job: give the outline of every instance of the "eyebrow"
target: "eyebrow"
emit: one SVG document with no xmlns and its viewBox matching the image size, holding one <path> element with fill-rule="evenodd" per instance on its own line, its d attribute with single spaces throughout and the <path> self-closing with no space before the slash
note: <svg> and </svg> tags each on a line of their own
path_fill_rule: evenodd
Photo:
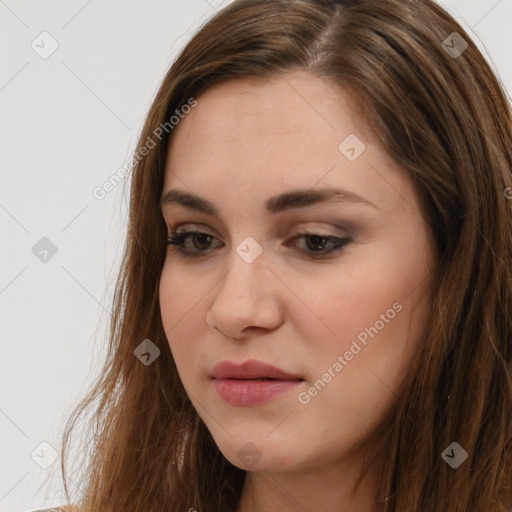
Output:
<svg viewBox="0 0 512 512">
<path fill-rule="evenodd" d="M 265 203 L 265 207 L 268 213 L 274 214 L 325 202 L 332 201 L 363 204 L 381 210 L 368 200 L 354 192 L 342 189 L 325 188 L 316 190 L 304 189 L 292 190 L 269 198 Z M 208 215 L 220 217 L 220 213 L 216 206 L 211 202 L 195 194 L 177 189 L 171 189 L 162 195 L 160 203 L 162 206 L 170 204 L 178 204 L 185 207 Z"/>
</svg>

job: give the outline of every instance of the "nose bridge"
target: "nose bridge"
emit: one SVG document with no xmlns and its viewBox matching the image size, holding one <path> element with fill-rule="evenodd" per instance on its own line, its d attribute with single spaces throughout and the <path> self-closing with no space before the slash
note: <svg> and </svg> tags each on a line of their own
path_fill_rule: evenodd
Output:
<svg viewBox="0 0 512 512">
<path fill-rule="evenodd" d="M 242 242 L 233 252 L 230 259 L 230 266 L 229 270 L 220 284 L 221 288 L 217 295 L 217 299 L 220 294 L 229 295 L 228 300 L 241 300 L 245 303 L 247 303 L 259 300 L 259 297 L 266 287 L 265 284 L 267 280 L 272 274 L 266 267 L 263 255 L 260 255 L 253 260 L 245 256 L 251 252 L 246 253 L 242 252 L 247 248 Z"/>
<path fill-rule="evenodd" d="M 207 320 L 208 324 L 217 327 L 223 334 L 235 337 L 245 328 L 249 326 L 271 328 L 279 323 L 280 313 L 276 295 L 275 278 L 266 266 L 265 258 L 260 254 L 252 261 L 244 256 L 248 253 L 239 252 L 246 247 L 242 243 L 233 252 L 230 259 L 230 267 L 216 288 L 213 300 L 209 310 Z"/>
</svg>

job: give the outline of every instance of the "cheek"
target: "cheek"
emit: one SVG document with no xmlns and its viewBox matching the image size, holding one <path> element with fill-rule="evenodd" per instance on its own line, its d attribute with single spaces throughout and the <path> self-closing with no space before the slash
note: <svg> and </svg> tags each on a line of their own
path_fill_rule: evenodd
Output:
<svg viewBox="0 0 512 512">
<path fill-rule="evenodd" d="M 309 416 L 316 425 L 311 431 L 320 432 L 327 438 L 351 440 L 348 444 L 356 443 L 360 437 L 371 432 L 385 412 L 396 399 L 399 386 L 418 348 L 418 344 L 428 309 L 428 303 L 415 304 L 407 294 L 393 293 L 394 289 L 384 286 L 379 289 L 359 286 L 357 296 L 350 295 L 347 290 L 330 295 L 334 300 L 324 302 L 325 312 L 323 319 L 337 334 L 315 338 L 310 326 L 310 336 L 302 338 L 310 344 L 306 352 L 308 363 L 308 394 L 311 400 L 305 407 Z M 368 296 L 362 292 L 372 292 Z M 379 315 L 384 314 L 384 321 Z M 304 329 L 308 328 L 304 321 Z"/>
<path fill-rule="evenodd" d="M 205 322 L 201 322 L 198 315 L 201 308 L 201 298 L 205 298 L 208 288 L 197 281 L 185 278 L 167 265 L 164 265 L 160 282 L 159 293 L 160 308 L 163 327 L 173 356 L 181 376 L 182 371 L 186 368 L 185 377 L 189 376 L 194 373 L 192 366 L 193 362 L 197 357 L 200 349 L 200 341 L 204 336 Z"/>
<path fill-rule="evenodd" d="M 348 367 L 369 368 L 381 374 L 394 385 L 417 349 L 417 343 L 424 329 L 430 305 L 428 292 L 429 280 L 422 262 L 400 261 L 395 258 L 381 258 L 379 262 L 362 261 L 360 265 L 350 265 L 350 272 L 341 270 L 332 274 L 329 279 L 315 282 L 317 291 L 308 294 L 304 300 L 317 315 L 302 315 L 301 329 L 305 334 L 302 338 L 310 344 L 311 362 L 317 374 L 324 372 L 336 362 L 338 356 L 347 354 Z"/>
<path fill-rule="evenodd" d="M 309 312 L 304 311 L 300 316 L 302 329 L 310 334 L 303 339 L 323 340 L 322 344 L 331 354 L 337 354 L 349 349 L 352 340 L 358 337 L 364 342 L 366 329 L 371 328 L 377 322 L 381 325 L 380 314 L 397 319 L 399 315 L 393 308 L 393 303 L 401 302 L 401 288 L 399 283 L 392 282 L 388 275 L 379 270 L 374 270 L 367 266 L 360 273 L 352 266 L 349 272 L 343 269 L 334 272 L 321 281 L 315 280 L 315 291 L 302 295 L 303 302 L 309 306 Z M 311 283 L 303 283 L 302 289 L 311 289 Z M 295 316 L 299 318 L 298 309 Z"/>
</svg>

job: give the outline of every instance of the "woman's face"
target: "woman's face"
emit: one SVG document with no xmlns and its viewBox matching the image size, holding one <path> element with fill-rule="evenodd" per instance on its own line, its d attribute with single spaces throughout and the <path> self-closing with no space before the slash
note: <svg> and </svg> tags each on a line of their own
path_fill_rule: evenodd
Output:
<svg viewBox="0 0 512 512">
<path fill-rule="evenodd" d="M 182 382 L 191 400 L 225 457 L 240 468 L 256 471 L 282 471 L 305 470 L 340 462 L 358 442 L 364 441 L 396 397 L 396 391 L 417 350 L 430 305 L 430 291 L 435 261 L 418 201 L 409 178 L 376 143 L 350 95 L 313 76 L 297 70 L 268 81 L 237 80 L 216 85 L 197 98 L 197 105 L 175 126 L 166 164 L 162 212 L 170 233 L 201 232 L 185 238 L 182 256 L 177 245 L 169 245 L 160 281 L 161 318 Z M 273 373 L 269 368 L 239 364 L 254 360 L 278 368 L 285 373 Z M 233 365 L 215 366 L 229 360 Z"/>
</svg>

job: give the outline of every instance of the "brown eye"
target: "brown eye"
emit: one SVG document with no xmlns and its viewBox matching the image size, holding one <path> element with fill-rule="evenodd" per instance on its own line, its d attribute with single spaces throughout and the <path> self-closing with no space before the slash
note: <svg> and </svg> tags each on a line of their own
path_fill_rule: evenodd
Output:
<svg viewBox="0 0 512 512">
<path fill-rule="evenodd" d="M 333 253 L 340 251 L 348 244 L 352 241 L 350 238 L 343 238 L 327 235 L 311 233 L 301 233 L 294 239 L 305 239 L 306 249 L 299 249 L 299 252 L 304 253 L 307 257 L 320 259 L 321 258 L 326 257 Z"/>
<path fill-rule="evenodd" d="M 306 239 L 306 249 L 302 248 L 296 249 L 296 251 L 311 259 L 318 259 L 325 258 L 334 253 L 342 250 L 346 245 L 352 241 L 350 238 L 342 238 L 333 236 L 314 233 L 302 233 L 294 237 L 293 241 L 300 239 Z M 176 246 L 176 249 L 181 256 L 189 258 L 197 258 L 211 253 L 211 244 L 216 238 L 211 235 L 197 231 L 190 231 L 186 232 L 169 234 L 167 238 L 167 244 Z M 192 240 L 192 245 L 189 244 L 191 238 Z"/>
<path fill-rule="evenodd" d="M 216 238 L 209 234 L 196 231 L 189 231 L 187 232 L 168 234 L 166 243 L 169 245 L 175 246 L 179 254 L 185 257 L 197 257 L 207 253 L 211 243 Z M 188 243 L 192 237 L 192 246 Z"/>
<path fill-rule="evenodd" d="M 306 242 L 307 247 L 312 250 L 317 253 L 318 246 L 322 246 L 326 245 L 326 244 L 329 239 L 330 238 L 326 236 L 314 235 L 308 235 L 304 237 L 306 241 L 310 241 L 311 243 Z M 322 251 L 321 247 L 318 251 Z"/>
<path fill-rule="evenodd" d="M 209 244 L 210 244 L 213 237 L 207 234 L 203 233 L 197 233 L 191 236 L 194 242 L 194 247 L 199 250 L 203 250 L 208 249 Z M 200 243 L 195 243 L 198 242 Z"/>
</svg>

